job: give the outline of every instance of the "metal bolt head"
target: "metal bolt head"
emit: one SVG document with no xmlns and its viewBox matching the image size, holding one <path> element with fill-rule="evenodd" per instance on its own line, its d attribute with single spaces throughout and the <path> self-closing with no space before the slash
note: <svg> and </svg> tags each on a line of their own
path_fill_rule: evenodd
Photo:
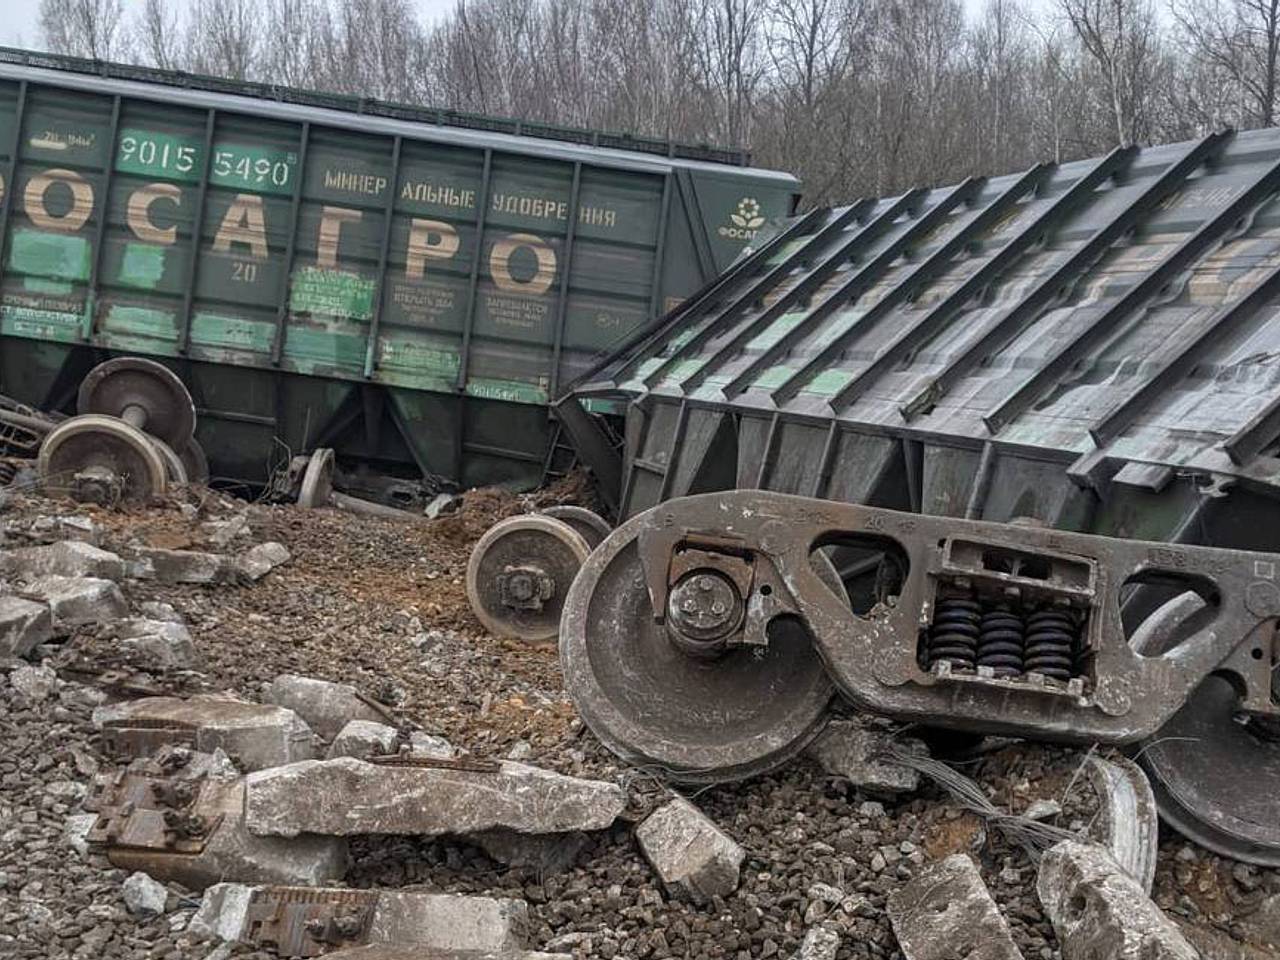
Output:
<svg viewBox="0 0 1280 960">
<path fill-rule="evenodd" d="M 736 629 L 742 614 L 742 602 L 737 587 L 724 575 L 715 571 L 699 571 L 684 576 L 672 589 L 667 603 L 671 627 L 681 636 L 699 643 L 720 639 Z"/>
</svg>

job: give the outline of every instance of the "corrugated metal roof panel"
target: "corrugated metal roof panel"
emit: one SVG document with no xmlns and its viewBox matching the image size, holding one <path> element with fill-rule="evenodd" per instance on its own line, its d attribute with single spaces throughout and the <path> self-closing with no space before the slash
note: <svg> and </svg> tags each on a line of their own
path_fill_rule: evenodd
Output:
<svg viewBox="0 0 1280 960">
<path fill-rule="evenodd" d="M 581 394 L 617 393 L 692 410 L 725 411 L 763 422 L 836 424 L 841 432 L 902 437 L 977 451 L 989 445 L 1069 464 L 1082 484 L 1103 463 L 1109 476 L 1129 462 L 1273 482 L 1280 464 L 1267 454 L 1280 434 L 1280 129 L 1238 134 L 1217 133 L 1195 143 L 1120 150 L 1102 158 L 821 211 L 788 238 L 766 263 L 736 275 L 712 304 L 692 304 L 635 349 L 616 357 L 579 389 Z M 776 440 L 765 437 L 760 455 L 776 457 Z"/>
</svg>

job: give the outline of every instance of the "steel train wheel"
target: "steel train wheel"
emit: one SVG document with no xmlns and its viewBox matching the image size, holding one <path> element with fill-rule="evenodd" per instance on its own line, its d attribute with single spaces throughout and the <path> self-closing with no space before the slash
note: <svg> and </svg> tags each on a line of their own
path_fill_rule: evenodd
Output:
<svg viewBox="0 0 1280 960">
<path fill-rule="evenodd" d="M 91 414 L 67 419 L 44 438 L 38 457 L 38 471 L 48 491 L 106 504 L 117 500 L 136 501 L 162 496 L 167 488 L 167 471 L 164 459 L 148 436 L 124 421 L 113 417 Z"/>
<path fill-rule="evenodd" d="M 473 547 L 466 574 L 466 589 L 469 602 L 478 619 L 492 634 L 532 641 L 553 639 L 559 631 L 562 611 L 569 588 L 591 551 L 586 539 L 565 522 L 540 514 L 507 518 L 489 529 Z"/>
<path fill-rule="evenodd" d="M 1212 674 L 1198 686 L 1180 710 L 1149 740 L 1137 746 L 1136 757 L 1148 774 L 1162 818 L 1186 836 L 1220 855 L 1265 866 L 1280 867 L 1280 730 L 1252 720 L 1243 724 L 1236 719 L 1238 696 L 1229 678 Z M 1173 645 L 1178 625 L 1204 605 L 1192 595 L 1184 594 L 1154 611 L 1132 637 L 1136 651 L 1154 655 Z M 1280 683 L 1280 672 L 1273 670 L 1273 684 Z M 1280 688 L 1273 687 L 1273 696 L 1280 696 Z"/>
<path fill-rule="evenodd" d="M 150 441 L 160 455 L 165 464 L 168 483 L 176 485 L 186 485 L 189 481 L 187 470 L 182 460 L 174 450 L 168 444 L 156 437 L 149 437 Z"/>
<path fill-rule="evenodd" d="M 734 648 L 713 660 L 692 656 L 676 645 L 653 616 L 640 562 L 636 537 L 648 519 L 643 514 L 618 528 L 588 559 L 570 591 L 561 627 L 560 652 L 566 687 L 585 722 L 608 748 L 630 763 L 656 767 L 678 782 L 694 784 L 726 781 L 758 775 L 780 766 L 805 748 L 823 727 L 834 688 L 806 632 L 795 622 L 774 621 L 767 649 Z M 823 554 L 814 554 L 814 567 L 833 590 L 845 595 L 833 566 Z"/>
<path fill-rule="evenodd" d="M 193 437 L 185 447 L 180 450 L 179 454 L 188 476 L 190 482 L 204 484 L 210 480 L 210 468 L 207 456 L 203 448 Z"/>
<path fill-rule="evenodd" d="M 333 492 L 333 477 L 335 466 L 335 452 L 328 448 L 320 448 L 313 452 L 307 464 L 302 480 L 297 502 L 300 507 L 311 509 L 328 505 L 331 500 Z"/>
<path fill-rule="evenodd" d="M 195 407 L 190 393 L 176 374 L 157 362 L 140 357 L 121 357 L 99 364 L 82 380 L 77 403 L 78 414 L 101 414 L 124 419 L 133 426 L 165 441 L 175 450 L 183 450 L 193 437 L 196 421 Z"/>
<path fill-rule="evenodd" d="M 590 548 L 594 550 L 610 533 L 612 529 L 605 519 L 593 511 L 583 507 L 574 505 L 555 505 L 542 510 L 542 514 L 562 521 L 578 532 L 587 542 Z"/>
</svg>

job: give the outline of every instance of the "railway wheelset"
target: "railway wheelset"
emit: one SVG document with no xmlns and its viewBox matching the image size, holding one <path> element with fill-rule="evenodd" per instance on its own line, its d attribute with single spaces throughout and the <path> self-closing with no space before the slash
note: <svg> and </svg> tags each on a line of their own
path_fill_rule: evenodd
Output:
<svg viewBox="0 0 1280 960">
<path fill-rule="evenodd" d="M 209 480 L 209 466 L 205 453 L 195 438 L 196 410 L 190 393 L 176 374 L 158 362 L 138 357 L 121 357 L 96 365 L 82 381 L 77 398 L 77 415 L 57 418 L 13 403 L 0 403 L 0 436 L 6 449 L 32 456 L 43 488 L 49 493 L 102 504 L 141 501 L 164 495 L 171 486 Z"/>
<path fill-rule="evenodd" d="M 468 592 L 482 622 L 494 632 L 536 640 L 557 635 L 565 685 L 584 721 L 610 750 L 628 763 L 663 772 L 674 783 L 700 785 L 762 775 L 790 761 L 821 732 L 834 702 L 926 727 L 1081 745 L 1112 745 L 1131 751 L 1147 771 L 1164 820 L 1208 849 L 1249 863 L 1280 864 L 1280 555 L 1112 538 L 1028 525 L 929 516 L 746 489 L 684 497 L 661 503 L 591 542 L 562 519 L 535 514 L 503 520 L 478 543 L 468 571 Z M 1136 626 L 1126 624 L 1123 609 L 1143 589 L 1155 598 Z"/>
</svg>

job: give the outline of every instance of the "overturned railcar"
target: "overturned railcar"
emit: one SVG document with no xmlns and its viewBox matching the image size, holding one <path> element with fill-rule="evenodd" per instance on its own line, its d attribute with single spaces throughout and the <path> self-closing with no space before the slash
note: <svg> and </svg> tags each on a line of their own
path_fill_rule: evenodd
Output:
<svg viewBox="0 0 1280 960">
<path fill-rule="evenodd" d="M 617 753 L 693 782 L 765 771 L 800 750 L 819 727 L 834 688 L 860 705 L 919 723 L 1088 743 L 1136 744 L 1167 820 L 1213 849 L 1259 863 L 1280 864 L 1275 798 L 1280 787 L 1280 508 L 1280 130 L 1214 133 L 1194 143 L 1114 151 L 1107 156 L 826 209 L 793 219 L 651 333 L 592 370 L 555 408 L 625 523 L 585 563 L 566 600 L 560 640 L 567 685 L 586 721 Z M 847 594 L 833 599 L 810 566 L 819 553 L 837 567 Z M 588 405 L 606 399 L 629 401 L 624 424 L 608 423 Z M 810 642 L 771 630 L 800 621 Z"/>
<path fill-rule="evenodd" d="M 766 221 L 792 212 L 798 184 L 790 175 L 750 168 L 742 153 L 0 49 L 0 392 L 35 407 L 69 410 L 80 380 L 95 363 L 122 352 L 160 358 L 186 381 L 199 408 L 199 436 L 217 476 L 259 482 L 282 451 L 328 447 L 377 471 L 448 478 L 462 484 L 537 482 L 552 439 L 546 404 L 599 355 L 727 267 Z"/>
<path fill-rule="evenodd" d="M 1035 167 L 1023 173 L 817 211 L 792 220 L 650 335 L 591 371 L 560 408 L 602 476 L 617 478 L 611 494 L 624 518 L 673 496 L 733 488 L 758 488 L 941 515 L 1004 521 L 1028 517 L 1062 529 L 1158 540 L 1198 540 L 1263 549 L 1278 542 L 1269 506 L 1280 468 L 1280 314 L 1280 131 L 1213 134 L 1196 143 L 1114 151 L 1101 159 Z M 607 447 L 578 414 L 585 401 L 606 397 L 631 400 L 621 455 Z"/>
</svg>

